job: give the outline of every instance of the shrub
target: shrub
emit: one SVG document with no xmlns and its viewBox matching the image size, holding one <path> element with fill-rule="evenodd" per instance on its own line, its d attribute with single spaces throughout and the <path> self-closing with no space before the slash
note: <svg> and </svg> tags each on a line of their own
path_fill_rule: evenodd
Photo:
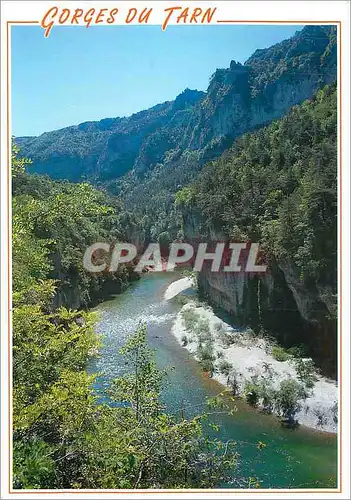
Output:
<svg viewBox="0 0 351 500">
<path fill-rule="evenodd" d="M 215 371 L 213 361 L 209 359 L 205 359 L 201 361 L 201 365 L 204 372 L 208 373 L 210 377 L 212 377 Z"/>
<path fill-rule="evenodd" d="M 272 349 L 271 353 L 274 359 L 280 362 L 283 362 L 288 360 L 291 356 L 283 347 L 279 346 L 273 346 Z"/>
<path fill-rule="evenodd" d="M 262 366 L 264 373 L 268 374 L 268 375 L 271 379 L 275 373 L 274 368 L 273 370 L 272 364 L 267 362 L 263 362 L 262 365 Z"/>
<path fill-rule="evenodd" d="M 231 387 L 233 392 L 233 396 L 235 396 L 238 394 L 240 385 L 239 384 L 239 376 L 240 374 L 234 369 L 232 369 L 229 375 L 227 380 L 227 384 Z"/>
<path fill-rule="evenodd" d="M 300 359 L 295 359 L 295 367 L 297 374 L 298 380 L 305 385 L 306 388 L 311 389 L 313 388 L 315 384 L 318 379 L 316 375 L 316 367 L 311 359 Z"/>
<path fill-rule="evenodd" d="M 188 277 L 193 279 L 194 281 L 197 277 L 197 272 L 192 270 L 186 269 L 182 271 L 181 275 L 184 277 Z"/>
<path fill-rule="evenodd" d="M 218 368 L 220 373 L 228 377 L 233 367 L 232 364 L 225 360 L 223 360 L 219 363 L 219 367 Z"/>
<path fill-rule="evenodd" d="M 204 372 L 209 372 L 209 373 L 212 378 L 214 371 L 214 362 L 215 358 L 213 352 L 213 347 L 211 343 L 207 342 L 206 344 L 200 343 L 199 343 L 197 351 L 197 356 Z"/>
<path fill-rule="evenodd" d="M 266 380 L 262 380 L 259 386 L 259 396 L 262 401 L 263 411 L 267 413 L 272 413 L 274 406 L 276 396 L 276 392 L 273 387 L 271 383 Z"/>
<path fill-rule="evenodd" d="M 195 328 L 195 332 L 198 337 L 200 342 L 206 342 L 211 340 L 211 333 L 209 324 L 208 320 L 204 319 L 200 319 L 197 324 Z"/>
<path fill-rule="evenodd" d="M 181 312 L 181 313 L 184 323 L 185 329 L 189 331 L 194 331 L 195 328 L 199 319 L 199 317 L 197 313 L 192 309 L 186 309 Z"/>
<path fill-rule="evenodd" d="M 236 341 L 235 337 L 232 335 L 226 332 L 221 333 L 221 340 L 224 347 L 227 348 L 234 344 Z"/>
<path fill-rule="evenodd" d="M 182 345 L 184 347 L 186 347 L 188 343 L 188 339 L 186 335 L 183 335 L 181 339 Z"/>
<path fill-rule="evenodd" d="M 289 425 L 293 425 L 295 422 L 295 416 L 297 412 L 301 409 L 301 400 L 305 399 L 306 396 L 305 391 L 303 386 L 293 379 L 286 379 L 281 382 L 279 390 L 277 392 L 275 399 L 276 408 L 282 417 L 286 420 Z"/>
<path fill-rule="evenodd" d="M 250 380 L 252 381 L 247 381 L 245 382 L 244 395 L 247 403 L 254 407 L 258 405 L 260 394 L 260 388 L 257 382 L 252 379 Z"/>
<path fill-rule="evenodd" d="M 307 353 L 306 351 L 306 347 L 301 345 L 302 346 L 294 346 L 287 349 L 287 352 L 292 356 L 296 358 L 301 358 L 306 357 Z"/>
<path fill-rule="evenodd" d="M 185 186 L 180 190 L 176 192 L 174 197 L 176 206 L 182 206 L 186 207 L 190 205 L 194 198 L 194 188 L 190 186 Z"/>
<path fill-rule="evenodd" d="M 338 403 L 336 400 L 335 402 L 331 409 L 333 418 L 333 422 L 336 424 L 338 423 Z"/>
<path fill-rule="evenodd" d="M 204 344 L 200 342 L 198 346 L 197 353 L 199 359 L 202 360 L 207 359 L 211 359 L 213 362 L 215 358 L 214 356 L 212 343 L 208 342 Z"/>
<path fill-rule="evenodd" d="M 327 417 L 324 411 L 320 408 L 317 408 L 313 410 L 313 412 L 317 418 L 317 426 L 320 427 L 324 426 L 327 422 Z"/>
<path fill-rule="evenodd" d="M 189 301 L 189 299 L 186 295 L 182 295 L 180 294 L 175 297 L 177 298 L 175 298 L 179 305 L 182 306 L 186 305 Z"/>
</svg>

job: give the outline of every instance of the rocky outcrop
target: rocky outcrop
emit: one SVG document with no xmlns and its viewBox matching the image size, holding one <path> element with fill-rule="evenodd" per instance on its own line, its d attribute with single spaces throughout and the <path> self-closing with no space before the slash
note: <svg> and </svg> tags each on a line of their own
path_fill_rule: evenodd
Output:
<svg viewBox="0 0 351 500">
<path fill-rule="evenodd" d="M 256 51 L 243 65 L 232 60 L 228 69 L 217 69 L 210 80 L 207 92 L 187 89 L 172 101 L 163 103 L 125 118 L 109 118 L 96 122 L 89 122 L 33 137 L 17 138 L 22 153 L 33 160 L 31 171 L 48 174 L 54 178 L 75 181 L 86 179 L 96 182 L 108 182 L 130 172 L 135 172 L 136 178 L 143 179 L 146 172 L 161 164 L 171 168 L 174 162 L 173 150 L 184 153 L 184 158 L 176 157 L 180 166 L 186 162 L 189 150 L 198 151 L 200 164 L 217 156 L 237 137 L 284 114 L 291 106 L 311 97 L 316 90 L 336 79 L 336 33 L 334 27 L 322 26 L 307 26 L 290 39 L 263 50 Z M 178 166 L 173 167 L 173 175 L 177 177 Z M 178 185 L 176 177 L 173 184 Z"/>
<path fill-rule="evenodd" d="M 271 264 L 266 276 L 253 276 L 249 274 L 237 273 L 211 272 L 207 266 L 198 274 L 198 283 L 200 294 L 214 306 L 220 308 L 231 315 L 236 324 L 249 326 L 258 332 L 262 329 L 277 338 L 278 342 L 287 347 L 305 345 L 313 357 L 327 375 L 335 377 L 336 373 L 336 326 L 334 321 L 328 319 L 326 304 L 303 285 L 298 278 L 285 274 L 277 262 Z"/>
</svg>

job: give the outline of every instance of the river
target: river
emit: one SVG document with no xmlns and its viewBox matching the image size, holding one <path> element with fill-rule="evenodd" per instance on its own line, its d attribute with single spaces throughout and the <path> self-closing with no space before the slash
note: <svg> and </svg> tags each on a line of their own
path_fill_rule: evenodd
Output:
<svg viewBox="0 0 351 500">
<path fill-rule="evenodd" d="M 98 393 L 110 384 L 111 379 L 121 375 L 125 370 L 123 359 L 118 352 L 128 336 L 134 331 L 139 322 L 146 323 L 148 327 L 149 345 L 156 350 L 156 358 L 159 365 L 173 367 L 168 376 L 168 381 L 163 393 L 163 399 L 168 412 L 176 412 L 185 406 L 188 417 L 205 410 L 204 400 L 219 393 L 223 388 L 215 381 L 206 377 L 198 364 L 185 349 L 181 347 L 171 333 L 171 327 L 181 306 L 175 298 L 167 302 L 163 297 L 169 285 L 180 277 L 178 273 L 149 273 L 131 285 L 124 293 L 99 305 L 95 309 L 100 313 L 96 331 L 104 335 L 100 356 L 91 360 L 88 367 L 89 373 L 99 373 L 95 388 Z M 337 469 L 337 440 L 335 435 L 315 431 L 302 426 L 294 430 L 284 429 L 276 417 L 264 414 L 250 407 L 242 401 L 236 401 L 238 411 L 233 415 L 218 415 L 215 422 L 221 425 L 217 436 L 224 440 L 235 440 L 239 458 L 238 464 L 233 474 L 233 482 L 225 486 L 233 488 L 246 487 L 249 476 L 257 478 L 262 488 L 334 488 Z M 259 440 L 267 445 L 263 450 L 257 447 Z"/>
</svg>

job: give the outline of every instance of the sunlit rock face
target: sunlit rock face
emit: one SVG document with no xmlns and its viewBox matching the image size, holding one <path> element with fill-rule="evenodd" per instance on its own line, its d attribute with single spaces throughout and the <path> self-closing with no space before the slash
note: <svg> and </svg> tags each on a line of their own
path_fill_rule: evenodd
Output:
<svg viewBox="0 0 351 500">
<path fill-rule="evenodd" d="M 313 284 L 307 285 L 301 280 L 299 271 L 291 261 L 285 260 L 270 259 L 266 274 L 258 274 L 246 273 L 244 268 L 238 273 L 220 271 L 211 272 L 211 260 L 206 263 L 198 274 L 198 286 L 200 295 L 213 305 L 230 314 L 237 324 L 252 327 L 257 333 L 262 329 L 276 337 L 279 342 L 288 347 L 304 344 L 308 347 L 310 353 L 328 376 L 335 377 L 337 353 L 336 342 L 336 322 L 330 318 L 335 303 L 330 289 L 317 287 Z M 184 237 L 186 241 L 197 241 L 201 239 L 205 241 L 226 241 L 229 237 L 220 229 L 213 228 L 204 229 L 205 225 L 198 214 L 190 209 L 183 212 Z"/>
<path fill-rule="evenodd" d="M 269 48 L 257 50 L 243 65 L 232 60 L 229 68 L 216 70 L 212 76 L 206 92 L 187 89 L 172 101 L 162 103 L 128 117 L 120 118 L 107 118 L 97 122 L 89 122 L 55 131 L 45 133 L 38 137 L 16 138 L 23 154 L 33 159 L 32 171 L 46 173 L 54 178 L 78 181 L 83 179 L 108 183 L 128 173 L 142 179 L 147 172 L 161 165 L 171 167 L 175 185 L 182 181 L 180 165 L 188 160 L 188 150 L 198 151 L 197 167 L 191 167 L 194 172 L 206 161 L 214 158 L 220 154 L 240 135 L 281 116 L 292 106 L 312 96 L 315 91 L 336 80 L 336 32 L 334 27 L 322 26 L 307 26 L 291 38 Z"/>
<path fill-rule="evenodd" d="M 315 91 L 336 80 L 337 54 L 335 27 L 308 25 L 291 38 L 269 48 L 257 50 L 243 65 L 232 60 L 228 68 L 215 70 L 206 92 L 187 89 L 172 101 L 163 103 L 125 118 L 109 118 L 96 122 L 89 122 L 33 137 L 16 138 L 23 155 L 33 159 L 31 171 L 49 174 L 54 178 L 75 181 L 88 180 L 103 186 L 122 197 L 129 210 L 140 209 L 142 214 L 147 213 L 154 226 L 158 219 L 162 222 L 160 232 L 169 228 L 162 225 L 166 219 L 168 226 L 173 207 L 174 193 L 193 180 L 204 163 L 217 157 L 233 143 L 234 139 L 283 115 L 294 105 L 312 97 Z M 317 360 L 323 359 L 326 370 L 335 374 L 336 347 L 335 322 L 327 319 L 333 303 L 331 290 L 301 284 L 297 271 L 290 261 L 276 261 L 271 263 L 269 275 L 262 277 L 222 273 L 212 274 L 206 267 L 199 275 L 199 289 L 212 303 L 221 307 L 242 323 L 256 327 L 260 324 L 287 344 L 296 345 L 303 341 L 309 345 Z M 194 214 L 188 214 L 184 225 L 186 238 L 198 238 L 201 233 L 201 223 Z M 150 207 L 149 200 L 163 192 L 163 206 Z M 208 237 L 222 241 L 227 237 L 216 227 Z M 127 184 L 116 188 L 117 178 Z M 129 237 L 134 241 L 137 237 L 131 228 Z"/>
</svg>

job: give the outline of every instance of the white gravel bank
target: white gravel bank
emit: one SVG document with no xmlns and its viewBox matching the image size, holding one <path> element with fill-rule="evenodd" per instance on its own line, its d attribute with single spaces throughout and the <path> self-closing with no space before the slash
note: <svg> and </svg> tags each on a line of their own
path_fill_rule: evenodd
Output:
<svg viewBox="0 0 351 500">
<path fill-rule="evenodd" d="M 194 286 L 194 282 L 193 278 L 189 277 L 184 277 L 170 284 L 166 291 L 164 297 L 166 301 L 170 300 L 177 295 L 183 291 Z"/>
<path fill-rule="evenodd" d="M 290 360 L 282 362 L 276 360 L 271 354 L 271 345 L 265 338 L 258 338 L 245 332 L 236 330 L 216 316 L 210 307 L 199 305 L 195 302 L 191 301 L 182 307 L 176 318 L 172 328 L 172 332 L 181 344 L 186 348 L 196 357 L 198 342 L 198 336 L 185 328 L 182 311 L 191 310 L 209 325 L 210 332 L 212 339 L 213 351 L 216 356 L 214 363 L 215 370 L 213 376 L 217 380 L 224 385 L 227 385 L 227 377 L 219 373 L 218 366 L 225 360 L 231 363 L 238 374 L 239 394 L 243 392 L 245 381 L 250 381 L 252 376 L 257 375 L 259 380 L 268 379 L 276 390 L 283 379 L 292 378 L 298 381 L 294 363 Z M 298 422 L 303 425 L 328 432 L 337 432 L 335 406 L 338 399 L 338 389 L 336 383 L 316 374 L 317 378 L 314 388 L 309 391 L 309 395 L 306 399 L 301 401 L 302 409 L 296 415 Z M 182 287 L 186 278 L 171 284 L 171 293 L 167 296 L 175 296 L 175 291 L 182 281 Z"/>
</svg>

